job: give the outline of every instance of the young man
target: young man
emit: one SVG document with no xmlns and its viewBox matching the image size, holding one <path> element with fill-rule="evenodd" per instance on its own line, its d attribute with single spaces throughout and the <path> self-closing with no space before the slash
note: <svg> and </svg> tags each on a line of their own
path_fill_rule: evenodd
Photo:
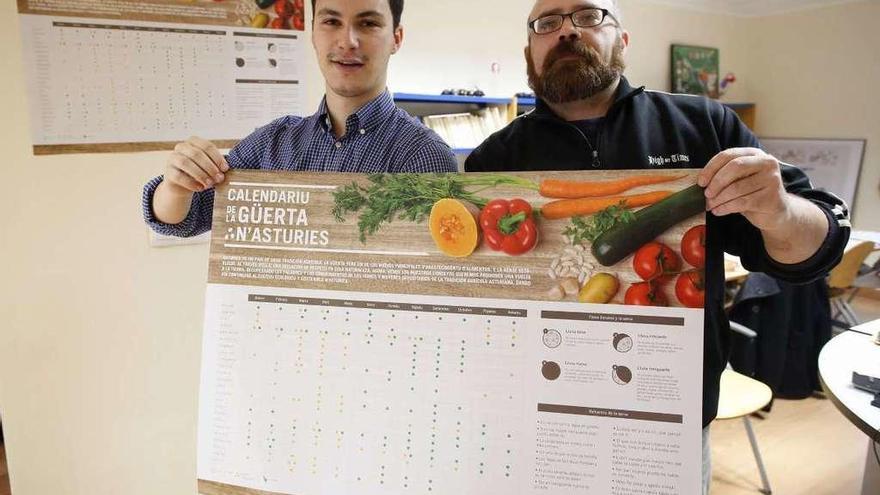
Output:
<svg viewBox="0 0 880 495">
<path fill-rule="evenodd" d="M 528 45 L 525 49 L 529 81 L 538 98 L 536 109 L 491 136 L 469 156 L 464 168 L 468 171 L 700 168 L 698 183 L 705 187 L 708 215 L 706 276 L 703 412 L 704 438 L 704 486 L 707 491 L 710 474 L 707 438 L 708 426 L 717 414 L 720 375 L 726 364 L 730 346 L 729 323 L 723 311 L 723 251 L 740 256 L 746 268 L 792 282 L 806 282 L 822 276 L 841 256 L 849 231 L 847 206 L 833 195 L 813 190 L 806 176 L 798 169 L 781 163 L 761 150 L 757 139 L 728 108 L 705 98 L 648 91 L 632 87 L 622 75 L 630 34 L 621 28 L 618 5 L 611 0 L 537 0 L 528 19 Z"/>
<path fill-rule="evenodd" d="M 143 208 L 146 221 L 155 231 L 168 235 L 191 236 L 210 230 L 214 195 L 213 186 L 224 180 L 224 173 L 233 168 L 310 171 L 362 172 L 454 172 L 457 168 L 455 159 L 449 147 L 437 135 L 395 106 L 386 87 L 387 67 L 390 56 L 398 51 L 403 39 L 403 29 L 400 23 L 404 0 L 312 0 L 313 22 L 312 42 L 325 83 L 326 93 L 317 113 L 305 118 L 290 116 L 279 118 L 244 138 L 225 158 L 211 142 L 195 137 L 178 144 L 165 165 L 164 175 L 153 179 L 144 187 Z"/>
</svg>

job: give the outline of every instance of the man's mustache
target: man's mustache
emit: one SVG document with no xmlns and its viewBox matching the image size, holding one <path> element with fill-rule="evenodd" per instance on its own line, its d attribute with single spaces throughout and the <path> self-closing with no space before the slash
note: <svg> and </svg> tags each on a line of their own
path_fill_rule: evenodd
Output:
<svg viewBox="0 0 880 495">
<path fill-rule="evenodd" d="M 598 59 L 597 54 L 594 49 L 581 42 L 569 40 L 564 40 L 548 52 L 544 62 L 544 69 L 546 70 L 553 66 L 558 61 L 563 58 L 574 56 L 580 58 L 589 65 L 595 64 Z"/>
</svg>

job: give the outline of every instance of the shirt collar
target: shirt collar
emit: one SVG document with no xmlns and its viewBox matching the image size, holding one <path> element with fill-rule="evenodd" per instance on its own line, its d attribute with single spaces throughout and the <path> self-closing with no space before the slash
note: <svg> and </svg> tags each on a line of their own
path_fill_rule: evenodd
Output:
<svg viewBox="0 0 880 495">
<path fill-rule="evenodd" d="M 383 122 L 390 118 L 396 107 L 390 92 L 386 89 L 377 97 L 364 105 L 348 117 L 346 121 L 347 134 L 354 132 L 368 132 L 379 126 Z M 322 100 L 316 114 L 317 120 L 324 130 L 329 132 L 331 128 L 331 124 L 325 96 Z"/>
</svg>

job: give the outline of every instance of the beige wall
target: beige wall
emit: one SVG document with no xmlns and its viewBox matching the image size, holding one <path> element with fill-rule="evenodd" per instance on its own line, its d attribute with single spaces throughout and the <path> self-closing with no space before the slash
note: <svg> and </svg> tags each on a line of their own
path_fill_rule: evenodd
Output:
<svg viewBox="0 0 880 495">
<path fill-rule="evenodd" d="M 736 102 L 751 101 L 751 90 L 747 74 L 749 53 L 742 42 L 743 26 L 738 18 L 686 11 L 638 0 L 621 0 L 625 28 L 630 31 L 630 50 L 628 55 L 626 75 L 632 83 L 654 89 L 668 91 L 670 87 L 670 44 L 686 44 L 716 47 L 720 49 L 720 70 L 722 75 L 728 72 L 734 72 L 740 79 L 736 84 L 732 84 L 722 100 Z"/>
<path fill-rule="evenodd" d="M 780 16 L 751 20 L 748 41 L 752 62 L 749 73 L 751 95 L 758 104 L 758 132 L 764 136 L 788 137 L 861 138 L 868 139 L 854 209 L 854 220 L 856 228 L 879 231 L 880 227 L 880 104 L 880 66 L 877 62 L 880 37 L 877 25 L 880 20 L 880 2 L 868 1 Z"/>
<path fill-rule="evenodd" d="M 405 36 L 403 48 L 392 60 L 389 77 L 389 86 L 393 91 L 419 93 L 437 93 L 448 88 L 480 88 L 490 96 L 511 96 L 518 92 L 528 91 L 522 52 L 525 40 L 525 18 L 532 3 L 528 0 L 498 0 L 479 2 L 468 0 L 451 0 L 441 1 L 415 0 L 407 3 L 403 19 Z M 490 66 L 494 61 L 501 65 L 499 76 L 493 77 Z"/>
<path fill-rule="evenodd" d="M 207 251 L 205 245 L 150 250 L 139 212 L 140 185 L 159 170 L 165 153 L 35 157 L 31 155 L 18 23 L 13 1 L 0 3 L 0 46 L 6 47 L 0 63 L 0 106 L 3 110 L 0 133 L 6 173 L 0 189 L 0 257 L 3 261 L 0 291 L 0 404 L 15 495 L 122 493 L 128 494 L 195 493 L 195 437 L 202 310 Z M 633 80 L 656 88 L 668 88 L 668 44 L 674 41 L 716 46 L 722 49 L 722 70 L 733 70 L 740 78 L 730 99 L 754 99 L 759 105 L 759 129 L 777 135 L 862 136 L 870 140 L 859 199 L 859 226 L 880 229 L 880 221 L 866 213 L 877 210 L 878 154 L 870 145 L 880 140 L 877 99 L 870 91 L 880 84 L 878 69 L 869 65 L 871 47 L 880 46 L 877 34 L 869 35 L 880 16 L 877 3 L 757 20 L 684 13 L 631 0 L 625 2 L 627 26 L 634 32 L 629 73 Z M 502 11 L 496 25 L 483 21 L 460 24 L 461 9 L 474 3 L 415 0 L 408 5 L 408 43 L 393 65 L 392 89 L 430 91 L 482 81 L 492 61 L 501 61 L 507 92 L 525 87 L 521 71 L 522 23 L 507 0 L 480 3 L 479 19 L 487 12 Z M 309 107 L 314 105 L 322 92 L 311 61 Z M 833 69 L 827 71 L 817 64 L 818 53 Z M 456 31 L 458 25 L 471 27 L 473 34 Z M 460 58 L 449 54 L 460 50 L 468 52 Z"/>
<path fill-rule="evenodd" d="M 509 96 L 529 89 L 526 82 L 523 49 L 526 43 L 526 17 L 532 5 L 532 0 L 498 0 L 477 3 L 467 0 L 449 0 L 442 2 L 417 0 L 409 3 L 404 15 L 405 41 L 402 50 L 392 60 L 389 85 L 393 91 L 435 93 L 447 88 L 470 88 L 478 86 L 490 95 Z M 721 71 L 742 74 L 746 69 L 748 52 L 740 37 L 742 26 L 727 16 L 685 12 L 665 6 L 634 0 L 621 0 L 625 28 L 632 32 L 626 74 L 632 82 L 654 89 L 669 90 L 669 47 L 671 43 L 695 44 L 718 47 L 721 51 Z M 732 101 L 744 101 L 748 98 L 749 85 L 747 80 L 733 86 L 726 99 Z M 494 81 L 489 67 L 495 61 L 501 65 L 500 77 Z"/>
<path fill-rule="evenodd" d="M 150 250 L 139 210 L 139 191 L 144 181 L 158 172 L 165 153 L 35 157 L 31 155 L 20 39 L 14 1 L 0 3 L 0 42 L 4 55 L 0 60 L 0 139 L 5 175 L 0 186 L 0 274 L 0 403 L 13 491 L 17 495 L 76 494 L 166 494 L 195 493 L 195 430 L 202 307 L 207 253 L 206 246 Z"/>
</svg>

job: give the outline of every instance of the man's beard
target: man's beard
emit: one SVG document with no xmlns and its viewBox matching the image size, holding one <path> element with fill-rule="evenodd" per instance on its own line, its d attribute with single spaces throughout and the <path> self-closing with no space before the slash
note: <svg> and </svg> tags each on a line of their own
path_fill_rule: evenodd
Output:
<svg viewBox="0 0 880 495">
<path fill-rule="evenodd" d="M 623 59 L 623 43 L 619 36 L 612 51 L 611 60 L 606 64 L 595 49 L 579 41 L 563 40 L 548 53 L 543 65 L 542 75 L 538 75 L 531 56 L 530 47 L 526 48 L 525 53 L 529 85 L 538 97 L 548 102 L 557 104 L 586 99 L 606 89 L 620 77 L 625 67 Z M 560 57 L 573 56 L 578 57 L 560 61 Z"/>
</svg>

